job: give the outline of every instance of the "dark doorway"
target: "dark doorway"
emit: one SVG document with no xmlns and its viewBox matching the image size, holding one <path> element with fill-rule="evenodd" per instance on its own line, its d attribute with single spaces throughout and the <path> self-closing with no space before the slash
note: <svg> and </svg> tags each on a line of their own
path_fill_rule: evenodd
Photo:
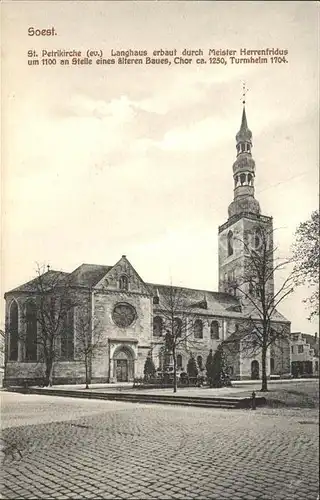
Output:
<svg viewBox="0 0 320 500">
<path fill-rule="evenodd" d="M 258 380 L 259 378 L 259 362 L 257 360 L 253 360 L 251 364 L 251 379 L 254 380 Z"/>
<path fill-rule="evenodd" d="M 128 380 L 128 361 L 124 359 L 120 359 L 116 360 L 116 378 L 118 382 L 127 382 Z"/>
</svg>

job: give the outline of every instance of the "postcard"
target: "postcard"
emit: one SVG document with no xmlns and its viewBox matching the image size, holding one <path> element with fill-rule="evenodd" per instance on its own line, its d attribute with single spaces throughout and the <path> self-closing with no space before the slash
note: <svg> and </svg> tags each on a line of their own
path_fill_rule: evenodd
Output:
<svg viewBox="0 0 320 500">
<path fill-rule="evenodd" d="M 2 159 L 1 382 L 3 386 L 3 453 L 5 469 L 4 498 L 214 498 L 317 499 L 317 441 L 314 437 L 319 370 L 317 266 L 319 251 L 318 171 L 319 159 L 319 6 L 316 2 L 252 1 L 16 1 L 2 1 Z"/>
</svg>

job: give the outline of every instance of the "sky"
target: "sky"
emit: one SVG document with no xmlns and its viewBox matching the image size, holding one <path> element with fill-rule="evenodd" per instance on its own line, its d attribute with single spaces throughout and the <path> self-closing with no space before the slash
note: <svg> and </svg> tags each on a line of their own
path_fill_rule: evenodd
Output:
<svg viewBox="0 0 320 500">
<path fill-rule="evenodd" d="M 232 165 L 236 157 L 235 136 L 240 126 L 242 107 L 242 81 L 247 84 L 246 107 L 248 123 L 253 135 L 253 156 L 256 162 L 256 195 L 264 215 L 273 216 L 277 245 L 282 256 L 289 256 L 296 227 L 318 207 L 319 69 L 319 5 L 315 2 L 58 2 L 3 1 L 2 6 L 2 259 L 1 294 L 33 278 L 37 263 L 50 265 L 52 269 L 71 271 L 82 263 L 114 265 L 124 253 L 145 281 L 213 290 L 218 288 L 218 226 L 227 221 L 227 208 L 233 197 Z M 202 49 L 206 55 L 212 48 L 234 50 L 287 49 L 287 63 L 269 64 L 116 65 L 48 66 L 28 66 L 27 51 L 32 50 L 102 50 L 106 59 L 112 50 L 165 50 Z M 300 287 L 279 309 L 292 323 L 292 330 L 314 333 L 319 327 L 307 321 L 308 311 L 302 301 L 309 291 Z M 28 36 L 29 27 L 38 29 L 56 28 L 57 36 Z"/>
</svg>

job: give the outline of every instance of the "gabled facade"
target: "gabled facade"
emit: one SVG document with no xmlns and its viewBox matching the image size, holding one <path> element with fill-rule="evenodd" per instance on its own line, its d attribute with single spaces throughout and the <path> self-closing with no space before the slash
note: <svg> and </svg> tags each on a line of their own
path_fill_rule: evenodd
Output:
<svg viewBox="0 0 320 500">
<path fill-rule="evenodd" d="M 293 332 L 291 335 L 291 372 L 295 377 L 304 376 L 319 376 L 319 339 L 316 333 L 315 336 L 298 332 Z"/>
<path fill-rule="evenodd" d="M 132 381 L 136 377 L 142 377 L 146 358 L 151 352 L 156 368 L 162 369 L 165 363 L 163 351 L 166 322 L 163 306 L 166 295 L 171 291 L 169 286 L 147 283 L 142 279 L 124 254 L 117 263 L 111 266 L 83 264 L 70 273 L 61 273 L 50 270 L 42 276 L 45 283 L 55 278 L 68 285 L 74 305 L 68 314 L 60 335 L 56 342 L 56 358 L 53 370 L 53 383 L 79 383 L 84 381 L 85 373 L 83 358 L 79 353 L 79 319 L 83 310 L 89 311 L 92 336 L 98 336 L 101 340 L 99 348 L 90 361 L 91 382 L 113 382 Z M 237 158 L 233 166 L 234 186 L 234 199 L 229 207 L 229 219 L 219 229 L 219 292 L 183 288 L 179 289 L 184 301 L 184 314 L 189 314 L 190 319 L 185 334 L 185 341 L 180 344 L 177 354 L 177 364 L 180 371 L 186 370 L 187 362 L 192 351 L 200 368 L 204 368 L 210 348 L 215 351 L 220 343 L 233 338 L 246 321 L 248 304 L 234 290 L 230 284 L 245 272 L 247 265 L 247 254 L 238 241 L 257 241 L 257 227 L 262 224 L 272 230 L 272 218 L 261 215 L 259 203 L 254 197 L 255 163 L 251 156 L 252 134 L 248 127 L 244 108 L 240 130 L 236 137 Z M 6 363 L 5 384 L 10 385 L 21 384 L 25 380 L 36 382 L 42 380 L 44 368 L 41 353 L 37 340 L 40 326 L 36 316 L 38 290 L 35 279 L 6 293 Z M 228 355 L 229 373 L 233 379 L 256 378 L 261 377 L 261 353 L 247 354 L 243 352 L 240 345 Z M 269 349 L 267 357 L 267 374 L 274 373 L 282 374 L 290 372 L 290 354 L 289 343 Z M 273 317 L 274 323 L 290 331 L 290 323 L 276 310 Z M 273 275 L 268 284 L 271 293 L 273 289 Z"/>
</svg>

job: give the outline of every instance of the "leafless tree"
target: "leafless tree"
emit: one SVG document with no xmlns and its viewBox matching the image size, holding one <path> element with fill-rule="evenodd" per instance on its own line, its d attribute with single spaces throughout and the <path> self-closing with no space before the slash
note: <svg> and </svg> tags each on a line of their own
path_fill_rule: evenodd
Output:
<svg viewBox="0 0 320 500">
<path fill-rule="evenodd" d="M 78 309 L 76 316 L 75 327 L 76 325 L 76 348 L 77 358 L 79 357 L 83 360 L 85 367 L 85 388 L 88 389 L 91 382 L 91 378 L 92 360 L 95 354 L 105 346 L 102 337 L 102 331 L 99 327 L 99 323 L 97 319 L 93 314 L 92 301 L 92 296 L 93 292 L 89 287 L 87 300 L 84 300 L 82 304 Z"/>
<path fill-rule="evenodd" d="M 319 210 L 312 212 L 310 219 L 299 224 L 295 234 L 295 241 L 293 247 L 293 251 L 297 281 L 298 286 L 306 284 L 311 290 L 311 295 L 303 301 L 309 305 L 311 311 L 308 319 L 310 320 L 319 315 L 319 277 L 320 255 L 320 251 Z"/>
<path fill-rule="evenodd" d="M 288 271 L 288 267 L 291 263 L 291 259 L 282 259 L 277 256 L 277 249 L 273 244 L 274 231 L 260 224 L 257 228 L 253 238 L 247 237 L 240 241 L 244 251 L 246 265 L 242 275 L 235 277 L 229 285 L 233 288 L 234 292 L 242 301 L 244 317 L 239 323 L 238 330 L 230 341 L 225 344 L 234 342 L 245 352 L 252 355 L 260 351 L 262 362 L 262 382 L 261 391 L 268 391 L 267 380 L 266 361 L 268 348 L 273 345 L 281 345 L 284 341 L 288 341 L 290 332 L 287 324 L 283 322 L 277 312 L 277 307 L 294 291 L 295 275 L 294 271 Z M 275 292 L 274 286 L 274 274 L 287 274 Z"/>
<path fill-rule="evenodd" d="M 63 332 L 67 329 L 73 327 L 68 324 L 69 314 L 73 312 L 76 302 L 74 298 L 73 290 L 67 273 L 55 271 L 45 271 L 44 266 L 37 265 L 37 276 L 30 284 L 30 296 L 33 300 L 37 329 L 37 335 L 34 341 L 34 345 L 39 346 L 38 353 L 38 362 L 43 362 L 45 366 L 44 385 L 52 385 L 52 376 L 54 364 L 61 354 L 61 337 Z M 28 322 L 28 317 L 24 316 L 24 321 Z M 22 340 L 26 340 L 24 332 Z"/>
<path fill-rule="evenodd" d="M 173 392 L 177 392 L 177 351 L 181 346 L 187 351 L 199 342 L 194 337 L 194 330 L 195 322 L 198 316 L 194 309 L 201 308 L 202 303 L 191 303 L 190 299 L 184 289 L 180 287 L 171 286 L 161 286 L 161 291 L 159 309 L 164 320 L 165 333 L 164 346 L 165 355 L 172 355 L 173 363 Z"/>
</svg>

